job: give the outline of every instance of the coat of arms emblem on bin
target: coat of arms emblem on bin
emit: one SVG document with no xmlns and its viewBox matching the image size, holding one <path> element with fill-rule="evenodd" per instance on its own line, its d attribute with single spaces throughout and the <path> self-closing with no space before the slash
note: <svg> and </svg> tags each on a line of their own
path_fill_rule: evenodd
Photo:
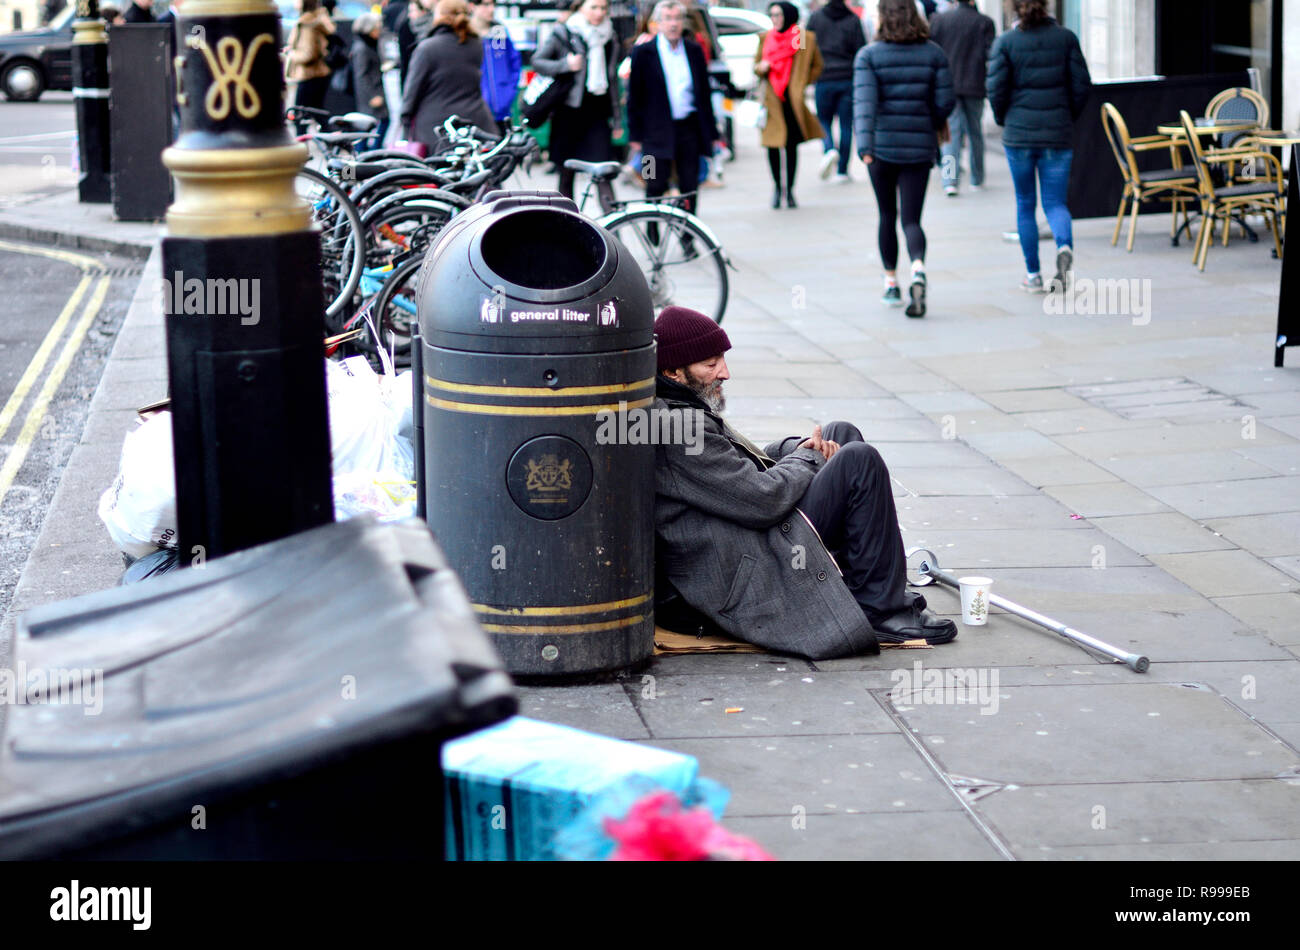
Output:
<svg viewBox="0 0 1300 950">
<path fill-rule="evenodd" d="M 527 460 L 527 470 L 525 487 L 529 494 L 529 501 L 533 503 L 548 504 L 566 504 L 568 499 L 567 494 L 558 494 L 567 491 L 572 487 L 572 463 L 570 459 L 560 460 L 556 454 L 544 454 L 538 458 Z"/>
</svg>

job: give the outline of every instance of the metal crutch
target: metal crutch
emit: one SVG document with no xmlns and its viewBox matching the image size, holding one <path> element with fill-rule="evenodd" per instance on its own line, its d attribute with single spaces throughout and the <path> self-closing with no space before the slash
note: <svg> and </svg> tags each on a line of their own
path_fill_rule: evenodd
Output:
<svg viewBox="0 0 1300 950">
<path fill-rule="evenodd" d="M 1147 656 L 1127 652 L 1053 619 L 1017 604 L 991 592 L 987 595 L 989 603 L 1051 631 L 1073 642 L 1123 663 L 1138 673 L 1145 673 L 1150 665 Z M 940 569 L 937 557 L 932 551 L 924 548 L 912 548 L 905 553 L 910 566 L 916 555 L 922 556 L 915 568 L 916 576 L 908 578 L 911 584 L 918 587 L 926 586 L 936 581 L 954 589 L 959 589 L 960 585 L 956 577 Z"/>
</svg>

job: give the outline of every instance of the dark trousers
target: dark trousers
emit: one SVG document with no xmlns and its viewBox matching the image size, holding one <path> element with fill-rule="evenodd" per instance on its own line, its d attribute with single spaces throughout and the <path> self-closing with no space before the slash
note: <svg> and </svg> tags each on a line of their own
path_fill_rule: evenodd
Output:
<svg viewBox="0 0 1300 950">
<path fill-rule="evenodd" d="M 696 214 L 700 177 L 701 143 L 699 137 L 699 119 L 694 113 L 684 119 L 674 121 L 674 150 L 672 155 L 656 155 L 650 156 L 654 163 L 651 168 L 643 157 L 642 172 L 646 182 L 646 198 L 655 198 L 664 195 L 668 190 L 671 173 L 675 172 L 681 194 L 692 196 L 682 202 L 682 208 Z"/>
<path fill-rule="evenodd" d="M 860 431 L 850 423 L 836 421 L 823 425 L 823 438 L 840 443 L 841 448 L 815 475 L 798 506 L 807 515 L 843 571 L 843 579 L 873 624 L 913 606 L 925 607 L 924 598 L 906 588 L 906 559 L 886 464 L 875 448 L 865 442 Z"/>
<path fill-rule="evenodd" d="M 876 159 L 867 167 L 879 208 L 878 243 L 883 266 L 886 271 L 895 271 L 899 251 L 897 228 L 901 196 L 902 224 L 911 261 L 924 261 L 926 249 L 926 239 L 920 223 L 931 166 L 927 163 L 917 164 L 897 164 Z"/>
<path fill-rule="evenodd" d="M 815 87 L 815 102 L 819 120 L 824 129 L 823 144 L 825 152 L 837 147 L 838 154 L 837 172 L 842 175 L 847 174 L 852 151 L 853 100 L 851 79 L 819 81 Z M 838 146 L 834 143 L 832 125 L 833 121 L 838 121 L 839 130 Z"/>
<path fill-rule="evenodd" d="M 787 192 L 792 192 L 797 174 L 797 149 L 802 139 L 799 130 L 799 126 L 790 103 L 783 100 L 782 105 L 785 124 L 787 131 L 787 143 L 784 149 L 771 147 L 767 148 L 770 171 L 777 191 L 782 190 L 781 158 L 783 152 L 785 159 L 785 187 Z"/>
</svg>

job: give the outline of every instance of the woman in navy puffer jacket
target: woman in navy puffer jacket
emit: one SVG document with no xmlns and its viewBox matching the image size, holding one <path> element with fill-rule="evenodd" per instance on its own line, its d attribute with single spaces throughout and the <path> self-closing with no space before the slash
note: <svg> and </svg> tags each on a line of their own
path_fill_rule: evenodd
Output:
<svg viewBox="0 0 1300 950">
<path fill-rule="evenodd" d="M 1012 175 L 1017 204 L 1017 223 L 1027 274 L 1021 288 L 1038 294 L 1044 291 L 1038 248 L 1037 193 L 1041 189 L 1042 205 L 1057 246 L 1055 287 L 1068 285 L 1073 265 L 1072 224 L 1067 198 L 1072 158 L 1072 123 L 1083 113 L 1091 88 L 1091 78 L 1076 36 L 1047 16 L 1045 0 L 1015 0 L 1019 24 L 998 38 L 990 52 L 986 87 L 994 118 L 1004 129 L 1002 140 Z"/>
<path fill-rule="evenodd" d="M 926 278 L 924 268 L 926 241 L 920 222 L 930 172 L 939 157 L 939 132 L 945 129 L 955 101 L 946 53 L 936 44 L 928 41 L 928 29 L 912 0 L 878 0 L 878 41 L 860 50 L 854 58 L 854 128 L 860 156 L 868 168 L 879 209 L 878 239 L 886 286 L 883 302 L 894 307 L 903 304 L 895 270 L 899 251 L 896 227 L 900 205 L 911 268 L 907 316 L 925 316 Z"/>
</svg>

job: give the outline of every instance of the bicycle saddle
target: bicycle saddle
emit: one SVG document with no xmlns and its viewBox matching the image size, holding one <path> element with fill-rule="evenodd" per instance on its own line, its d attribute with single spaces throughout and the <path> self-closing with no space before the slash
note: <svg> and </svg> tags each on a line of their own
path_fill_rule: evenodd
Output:
<svg viewBox="0 0 1300 950">
<path fill-rule="evenodd" d="M 332 117 L 329 121 L 331 128 L 341 131 L 368 132 L 376 128 L 380 122 L 377 118 L 363 113 L 351 112 L 346 114 Z"/>
<path fill-rule="evenodd" d="M 616 161 L 596 162 L 589 162 L 576 159 L 569 159 L 564 162 L 565 168 L 589 175 L 594 179 L 598 180 L 609 179 L 617 176 L 621 168 L 620 163 Z"/>
</svg>

